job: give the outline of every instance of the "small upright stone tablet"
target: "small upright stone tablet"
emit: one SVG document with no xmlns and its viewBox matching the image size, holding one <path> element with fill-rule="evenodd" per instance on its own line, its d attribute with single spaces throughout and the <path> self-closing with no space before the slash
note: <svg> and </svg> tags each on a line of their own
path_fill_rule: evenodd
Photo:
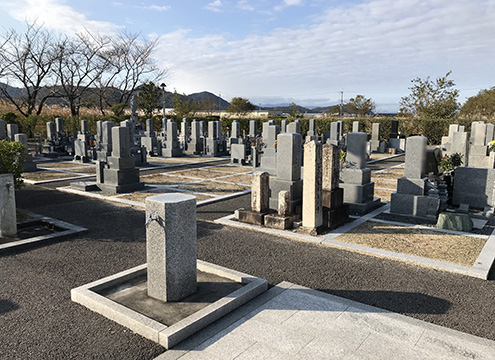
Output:
<svg viewBox="0 0 495 360">
<path fill-rule="evenodd" d="M 197 244 L 196 221 L 196 200 L 195 196 L 183 194 L 164 194 L 146 198 L 146 228 L 148 277 L 147 282 L 149 296 L 166 302 L 178 301 L 197 291 Z"/>
</svg>

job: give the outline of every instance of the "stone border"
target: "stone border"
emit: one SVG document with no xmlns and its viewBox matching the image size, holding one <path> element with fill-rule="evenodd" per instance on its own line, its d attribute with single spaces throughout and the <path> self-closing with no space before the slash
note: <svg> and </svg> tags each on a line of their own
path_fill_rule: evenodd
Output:
<svg viewBox="0 0 495 360">
<path fill-rule="evenodd" d="M 81 227 L 59 220 L 55 219 L 45 216 L 33 213 L 29 211 L 18 209 L 17 211 L 24 214 L 28 215 L 33 219 L 28 221 L 41 221 L 55 226 L 66 230 L 55 232 L 51 234 L 43 235 L 35 237 L 11 242 L 4 244 L 0 244 L 0 252 L 7 251 L 15 249 L 19 247 L 25 247 L 46 241 L 50 241 L 61 238 L 76 234 L 83 233 L 88 231 L 88 229 Z"/>
<path fill-rule="evenodd" d="M 309 235 L 296 233 L 289 230 L 277 230 L 240 222 L 234 220 L 235 215 L 230 215 L 216 220 L 213 222 L 228 226 L 258 231 L 277 236 L 315 243 L 341 249 L 404 262 L 420 266 L 459 274 L 487 280 L 489 272 L 495 261 L 495 229 L 488 238 L 473 267 L 464 266 L 417 256 L 393 252 L 387 250 L 377 249 L 361 245 L 351 244 L 336 240 L 337 237 L 345 233 L 369 220 L 376 221 L 371 219 L 382 212 L 388 210 L 390 205 L 388 204 L 368 214 L 342 226 L 321 237 L 317 237 Z"/>
<path fill-rule="evenodd" d="M 206 195 L 213 198 L 204 200 L 197 202 L 197 207 L 199 207 L 226 200 L 228 200 L 245 195 L 251 193 L 251 190 L 245 190 L 238 192 L 226 195 L 216 195 L 212 194 L 195 192 L 182 189 L 180 191 L 176 188 L 170 187 L 155 187 L 150 190 L 161 190 L 159 189 L 174 191 L 172 192 L 179 193 L 195 195 L 194 194 Z M 115 202 L 138 207 L 145 208 L 147 204 L 143 203 L 125 199 L 115 196 L 105 196 L 89 192 L 73 189 L 69 186 L 56 188 L 59 191 L 65 192 L 73 194 L 102 200 L 106 201 Z M 151 191 L 149 190 L 139 191 L 140 192 Z M 159 196 L 159 193 L 155 194 Z"/>
<path fill-rule="evenodd" d="M 165 325 L 109 299 L 97 293 L 103 289 L 130 281 L 135 278 L 142 276 L 147 273 L 147 263 L 133 268 L 73 289 L 71 291 L 71 300 L 84 306 L 91 310 L 100 314 L 163 346 L 167 349 L 177 344 L 261 294 L 267 290 L 268 284 L 266 280 L 248 275 L 240 272 L 202 261 L 198 259 L 197 264 L 198 270 L 228 278 L 246 285 L 230 294 L 209 305 L 197 312 L 170 326 Z"/>
<path fill-rule="evenodd" d="M 377 162 L 391 159 L 397 157 L 406 155 L 405 154 L 405 152 L 403 153 L 392 155 L 391 156 L 378 159 L 368 161 L 366 164 L 372 164 Z"/>
<path fill-rule="evenodd" d="M 94 177 L 97 175 L 93 175 L 81 174 L 82 175 L 71 177 L 54 179 L 44 180 L 39 181 L 31 180 L 23 178 L 23 182 L 28 183 L 26 184 L 36 185 L 50 183 L 60 182 L 64 181 L 77 180 L 85 179 Z M 67 172 L 57 171 L 64 174 L 71 174 L 73 173 Z"/>
</svg>

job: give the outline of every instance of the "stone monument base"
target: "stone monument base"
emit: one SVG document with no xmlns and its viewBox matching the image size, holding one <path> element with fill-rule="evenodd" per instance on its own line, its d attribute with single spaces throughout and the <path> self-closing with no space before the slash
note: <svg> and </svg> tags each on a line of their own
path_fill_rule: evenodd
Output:
<svg viewBox="0 0 495 360">
<path fill-rule="evenodd" d="M 243 209 L 239 209 L 235 211 L 236 217 L 237 220 L 243 222 L 263 226 L 265 221 L 264 219 L 266 215 L 270 213 L 271 212 L 257 212 L 250 210 Z"/>
<path fill-rule="evenodd" d="M 171 302 L 165 302 L 151 298 L 147 294 L 147 287 L 146 283 L 147 271 L 146 264 L 134 268 L 71 290 L 71 300 L 76 302 L 128 328 L 146 338 L 156 342 L 167 349 L 172 347 L 266 291 L 267 287 L 267 281 L 259 278 L 198 260 L 197 266 L 198 272 L 198 292 L 179 301 Z"/>
<path fill-rule="evenodd" d="M 334 229 L 342 225 L 348 221 L 350 212 L 349 205 L 343 203 L 340 207 L 333 209 L 328 208 L 324 207 L 323 210 L 323 222 L 329 230 Z"/>
<path fill-rule="evenodd" d="M 355 214 L 362 216 L 375 209 L 381 205 L 381 198 L 376 197 L 371 201 L 370 201 L 363 203 L 347 203 L 348 206 L 349 204 L 349 209 L 350 213 Z"/>
</svg>

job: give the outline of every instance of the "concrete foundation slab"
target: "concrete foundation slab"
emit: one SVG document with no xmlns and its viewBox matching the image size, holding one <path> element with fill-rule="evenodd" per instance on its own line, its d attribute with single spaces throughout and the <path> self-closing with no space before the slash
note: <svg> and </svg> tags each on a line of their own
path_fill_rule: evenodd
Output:
<svg viewBox="0 0 495 360">
<path fill-rule="evenodd" d="M 159 300 L 145 298 L 146 291 L 141 283 L 146 279 L 147 269 L 146 264 L 128 270 L 82 286 L 71 290 L 71 300 L 76 302 L 124 326 L 141 335 L 158 343 L 168 349 L 224 316 L 267 290 L 267 281 L 229 269 L 198 260 L 197 268 L 199 273 L 203 273 L 198 279 L 203 278 L 207 282 L 213 279 L 223 278 L 209 288 L 203 286 L 203 297 L 199 299 L 184 299 L 184 303 L 190 300 L 197 304 L 187 304 L 176 302 L 172 304 L 161 303 L 157 309 L 151 304 Z"/>
</svg>

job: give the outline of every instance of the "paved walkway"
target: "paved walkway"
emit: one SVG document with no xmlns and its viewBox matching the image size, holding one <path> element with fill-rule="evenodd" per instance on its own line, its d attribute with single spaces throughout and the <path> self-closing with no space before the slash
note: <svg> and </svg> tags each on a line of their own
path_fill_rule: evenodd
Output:
<svg viewBox="0 0 495 360">
<path fill-rule="evenodd" d="M 187 359 L 369 359 L 495 359 L 495 341 L 488 340 L 370 306 L 289 283 L 284 281 L 247 305 L 158 357 L 154 360 Z"/>
</svg>

